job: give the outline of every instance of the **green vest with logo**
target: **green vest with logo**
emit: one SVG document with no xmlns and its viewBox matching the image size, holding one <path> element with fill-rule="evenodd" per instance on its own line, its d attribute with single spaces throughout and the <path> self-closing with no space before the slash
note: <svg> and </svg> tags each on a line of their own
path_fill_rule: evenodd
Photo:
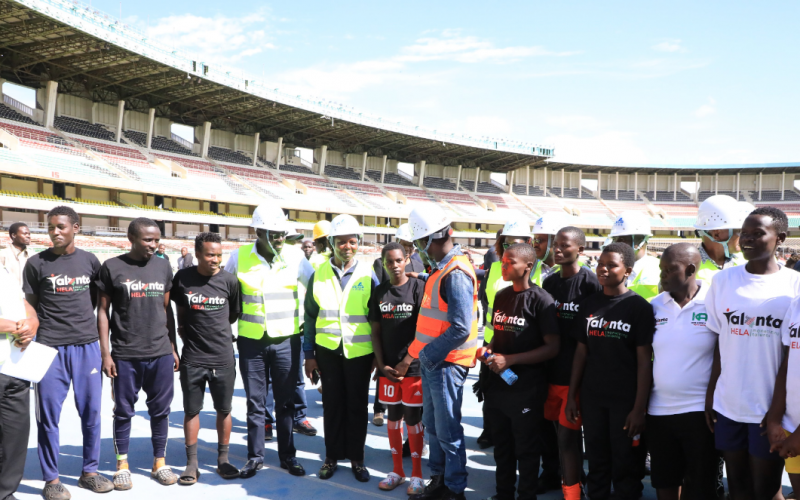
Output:
<svg viewBox="0 0 800 500">
<path fill-rule="evenodd" d="M 331 350 L 336 350 L 342 342 L 344 357 L 350 359 L 373 353 L 371 337 L 371 327 L 368 321 L 368 303 L 371 295 L 372 275 L 372 267 L 363 263 L 357 263 L 343 291 L 329 260 L 319 266 L 314 275 L 313 296 L 320 309 L 316 321 L 316 344 Z"/>
<path fill-rule="evenodd" d="M 310 265 L 311 264 L 315 271 L 317 271 L 320 265 L 326 261 L 330 259 L 330 252 L 325 251 L 322 254 L 314 253 L 309 260 Z"/>
<path fill-rule="evenodd" d="M 655 257 L 647 256 L 642 258 L 647 260 L 633 280 L 627 286 L 628 289 L 633 291 L 649 302 L 659 294 L 660 272 L 659 260 Z"/>
<path fill-rule="evenodd" d="M 286 246 L 281 253 L 284 263 L 275 258 L 272 266 L 266 265 L 253 251 L 254 243 L 239 247 L 237 277 L 241 286 L 242 309 L 238 322 L 238 336 L 260 340 L 266 332 L 270 338 L 286 337 L 298 333 L 302 315 L 298 287 L 298 269 L 301 258 L 305 258 L 301 252 Z"/>
<path fill-rule="evenodd" d="M 708 285 L 710 285 L 714 276 L 720 271 L 721 271 L 711 259 L 706 259 L 701 264 L 698 270 L 696 279 L 703 282 Z M 735 253 L 731 255 L 732 260 L 729 265 L 732 266 L 744 265 L 747 261 L 743 258 L 743 253 Z"/>
</svg>

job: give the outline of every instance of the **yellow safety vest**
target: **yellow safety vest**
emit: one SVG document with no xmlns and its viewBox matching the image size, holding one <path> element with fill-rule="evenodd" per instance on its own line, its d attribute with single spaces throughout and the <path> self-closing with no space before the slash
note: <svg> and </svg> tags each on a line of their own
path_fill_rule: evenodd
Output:
<svg viewBox="0 0 800 500">
<path fill-rule="evenodd" d="M 659 294 L 660 272 L 659 260 L 655 257 L 650 256 L 646 256 L 641 259 L 647 259 L 644 263 L 636 276 L 627 286 L 628 289 L 633 291 L 649 302 Z"/>
<path fill-rule="evenodd" d="M 316 272 L 319 268 L 319 266 L 330 259 L 330 252 L 325 252 L 321 254 L 317 253 L 313 254 L 309 260 L 310 263 Z"/>
<path fill-rule="evenodd" d="M 712 260 L 708 259 L 702 262 L 697 273 L 697 280 L 701 281 L 708 285 L 710 285 L 714 276 L 721 271 Z M 742 253 L 735 253 L 730 256 L 732 257 L 731 264 L 725 263 L 731 266 L 745 265 L 747 261 L 744 258 Z"/>
<path fill-rule="evenodd" d="M 275 258 L 272 266 L 265 265 L 254 252 L 254 243 L 239 247 L 237 277 L 241 286 L 242 308 L 238 322 L 238 336 L 260 340 L 266 332 L 270 338 L 286 337 L 298 333 L 302 315 L 298 286 L 298 268 L 301 258 L 306 258 L 299 252 L 293 251 L 292 247 L 285 247 L 281 253 L 284 263 Z"/>
<path fill-rule="evenodd" d="M 315 273 L 313 285 L 313 296 L 320 308 L 316 323 L 316 345 L 335 351 L 343 341 L 343 350 L 345 358 L 349 359 L 373 353 L 371 337 L 371 327 L 368 321 L 368 303 L 371 295 L 372 267 L 363 263 L 357 263 L 344 291 L 328 259 Z"/>
</svg>

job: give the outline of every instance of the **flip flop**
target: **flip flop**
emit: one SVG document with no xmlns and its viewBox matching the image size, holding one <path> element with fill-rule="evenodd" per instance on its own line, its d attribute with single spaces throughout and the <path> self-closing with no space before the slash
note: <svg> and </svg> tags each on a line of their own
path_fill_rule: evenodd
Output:
<svg viewBox="0 0 800 500">
<path fill-rule="evenodd" d="M 240 471 L 236 467 L 226 461 L 225 463 L 219 465 L 217 469 L 217 473 L 224 479 L 231 479 L 238 478 Z"/>
<path fill-rule="evenodd" d="M 181 474 L 177 482 L 182 485 L 193 485 L 198 481 L 201 474 L 197 467 L 193 466 L 187 466 L 185 470 Z"/>
</svg>

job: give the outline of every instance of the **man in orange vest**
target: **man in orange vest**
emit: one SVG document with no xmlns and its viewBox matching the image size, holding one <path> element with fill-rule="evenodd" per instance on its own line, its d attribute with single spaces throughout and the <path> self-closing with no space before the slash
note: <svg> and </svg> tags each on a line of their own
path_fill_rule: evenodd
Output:
<svg viewBox="0 0 800 500">
<path fill-rule="evenodd" d="M 429 464 L 432 479 L 421 494 L 411 496 L 411 500 L 463 500 L 467 484 L 466 453 L 461 416 L 463 388 L 469 368 L 474 366 L 477 343 L 478 282 L 471 264 L 458 245 L 453 244 L 451 222 L 447 215 L 427 207 L 423 210 L 416 209 L 409 215 L 409 223 L 414 241 L 423 259 L 432 269 L 431 275 L 420 275 L 427 280 L 414 340 L 409 348 L 409 355 L 420 360 L 423 394 L 423 419 L 430 446 Z"/>
</svg>

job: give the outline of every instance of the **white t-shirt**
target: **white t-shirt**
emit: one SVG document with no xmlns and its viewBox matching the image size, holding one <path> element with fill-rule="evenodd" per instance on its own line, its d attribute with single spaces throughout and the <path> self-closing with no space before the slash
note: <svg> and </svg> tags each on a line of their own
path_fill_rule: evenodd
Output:
<svg viewBox="0 0 800 500">
<path fill-rule="evenodd" d="M 16 322 L 26 317 L 26 312 L 24 302 L 24 295 L 13 276 L 4 268 L 0 268 L 0 319 L 7 319 Z M 10 354 L 10 350 L 12 341 L 12 336 L 0 331 L 0 365 L 3 364 Z"/>
<path fill-rule="evenodd" d="M 800 301 L 800 296 L 793 300 L 782 325 L 782 344 L 789 347 L 786 392 L 786 410 L 782 422 L 783 429 L 793 433 L 800 425 Z"/>
<path fill-rule="evenodd" d="M 681 309 L 668 292 L 661 293 L 651 301 L 656 319 L 656 329 L 652 344 L 654 352 L 653 379 L 653 386 L 649 402 L 648 413 L 652 415 L 671 415 L 704 410 L 706 393 L 713 363 L 714 349 L 718 335 L 707 327 L 708 316 L 705 301 L 709 286 L 698 282 L 701 286 L 694 298 Z"/>
<path fill-rule="evenodd" d="M 706 299 L 708 314 L 708 327 L 719 335 L 719 345 L 721 360 L 721 373 L 716 386 L 713 409 L 731 420 L 742 423 L 761 423 L 771 403 L 776 376 L 782 359 L 781 327 L 792 299 L 800 294 L 800 273 L 784 267 L 775 273 L 767 275 L 756 275 L 749 273 L 744 265 L 725 269 L 715 275 Z"/>
</svg>

